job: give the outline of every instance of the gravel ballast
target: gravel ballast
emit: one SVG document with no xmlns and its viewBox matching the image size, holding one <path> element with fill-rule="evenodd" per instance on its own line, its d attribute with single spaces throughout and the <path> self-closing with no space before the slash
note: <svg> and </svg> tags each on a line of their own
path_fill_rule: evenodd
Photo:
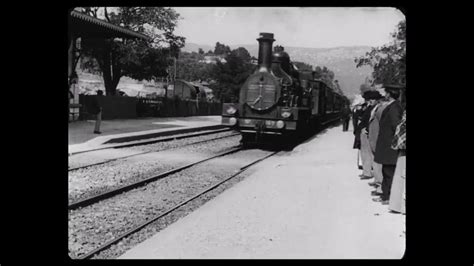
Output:
<svg viewBox="0 0 474 266">
<path fill-rule="evenodd" d="M 87 207 L 69 212 L 69 248 L 71 253 L 77 256 L 87 252 L 108 241 L 156 215 L 161 213 L 210 186 L 232 175 L 241 167 L 270 153 L 259 150 L 246 150 L 206 162 L 177 173 L 165 178 L 151 183 L 147 185 Z M 193 201 L 174 212 L 154 222 L 128 238 L 121 241 L 104 252 L 97 258 L 115 258 L 127 250 L 201 205 L 210 198 L 218 194 L 227 184 L 218 188 L 214 191 Z"/>
<path fill-rule="evenodd" d="M 233 131 L 219 133 L 174 140 L 166 141 L 143 145 L 134 146 L 125 148 L 113 148 L 82 153 L 73 155 L 68 158 L 68 162 L 69 169 L 72 169 L 81 167 L 85 167 L 92 164 L 102 163 L 107 161 L 122 158 L 120 157 L 132 156 L 146 152 L 152 152 L 181 147 L 182 146 L 201 141 L 209 141 L 213 139 L 228 136 L 235 134 Z M 174 137 L 179 137 L 186 134 L 178 134 Z"/>
<path fill-rule="evenodd" d="M 226 138 L 187 146 L 171 150 L 144 154 L 113 161 L 103 164 L 80 169 L 69 172 L 68 184 L 69 202 L 70 203 L 129 184 L 142 180 L 166 171 L 197 161 L 201 160 L 211 155 L 215 155 L 230 149 L 239 145 L 240 136 Z"/>
</svg>

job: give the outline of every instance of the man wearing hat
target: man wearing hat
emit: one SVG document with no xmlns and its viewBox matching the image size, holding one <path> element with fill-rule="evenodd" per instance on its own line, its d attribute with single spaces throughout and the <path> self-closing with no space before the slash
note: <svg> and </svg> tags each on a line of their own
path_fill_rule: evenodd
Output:
<svg viewBox="0 0 474 266">
<path fill-rule="evenodd" d="M 373 91 L 366 91 L 363 96 L 367 103 L 367 107 L 362 114 L 360 123 L 358 125 L 358 130 L 360 133 L 361 149 L 361 155 L 363 170 L 361 177 L 361 179 L 369 179 L 373 177 L 372 169 L 373 159 L 373 155 L 370 149 L 370 145 L 369 144 L 367 127 L 368 127 L 371 114 L 372 111 L 375 106 L 376 102 L 375 98 L 377 92 Z"/>
<path fill-rule="evenodd" d="M 377 140 L 379 132 L 379 126 L 380 120 L 382 113 L 387 105 L 384 97 L 379 91 L 375 91 L 375 95 L 377 104 L 375 106 L 372 111 L 371 116 L 369 120 L 368 133 L 369 145 L 372 153 L 375 157 L 375 152 Z M 379 196 L 382 194 L 382 190 L 381 185 L 383 180 L 382 169 L 382 165 L 374 161 L 373 160 L 372 170 L 373 168 L 374 181 L 368 184 L 376 188 L 376 190 L 372 192 L 372 196 Z M 386 93 L 382 91 L 383 95 Z"/>
<path fill-rule="evenodd" d="M 384 88 L 386 93 L 385 97 L 387 101 L 387 104 L 381 115 L 379 125 L 379 132 L 375 148 L 374 161 L 382 165 L 382 173 L 383 177 L 382 184 L 382 194 L 380 198 L 372 199 L 377 202 L 381 202 L 385 205 L 388 205 L 389 201 L 392 181 L 396 165 L 398 151 L 391 148 L 391 144 L 394 137 L 396 128 L 402 117 L 402 107 L 400 103 L 397 99 L 399 99 L 401 86 L 393 85 L 385 85 Z"/>
<path fill-rule="evenodd" d="M 342 112 L 341 117 L 343 129 L 344 132 L 348 131 L 350 119 L 350 114 L 351 112 L 349 107 L 348 104 L 344 104 L 342 108 Z"/>
<path fill-rule="evenodd" d="M 360 131 L 358 127 L 358 125 L 360 122 L 361 117 L 364 112 L 367 105 L 367 104 L 365 101 L 364 103 L 355 105 L 354 110 L 352 115 L 353 123 L 353 132 L 355 136 L 355 138 L 353 146 L 354 149 L 359 149 L 360 151 Z"/>
</svg>

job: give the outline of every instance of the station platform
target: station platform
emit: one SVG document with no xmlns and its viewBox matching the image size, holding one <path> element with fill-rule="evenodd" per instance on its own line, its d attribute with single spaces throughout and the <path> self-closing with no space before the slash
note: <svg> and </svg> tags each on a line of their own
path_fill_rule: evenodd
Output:
<svg viewBox="0 0 474 266">
<path fill-rule="evenodd" d="M 95 120 L 69 122 L 68 128 L 69 154 L 81 152 L 98 148 L 112 142 L 130 141 L 142 139 L 158 137 L 162 134 L 170 134 L 168 133 L 179 134 L 191 130 L 221 128 L 221 116 L 193 116 L 189 117 L 162 117 L 146 118 L 128 119 L 102 120 L 101 125 L 101 130 L 102 134 L 93 134 L 95 124 Z"/>
<path fill-rule="evenodd" d="M 352 148 L 354 137 L 352 131 L 342 132 L 342 126 L 330 128 L 320 133 L 288 153 L 270 158 L 254 166 L 255 171 L 243 180 L 214 198 L 193 212 L 177 221 L 122 255 L 118 259 L 401 259 L 405 251 L 405 215 L 390 213 L 387 206 L 373 201 L 370 193 L 373 189 L 368 184 L 372 180 L 360 180 L 361 171 L 356 167 L 357 151 Z"/>
</svg>

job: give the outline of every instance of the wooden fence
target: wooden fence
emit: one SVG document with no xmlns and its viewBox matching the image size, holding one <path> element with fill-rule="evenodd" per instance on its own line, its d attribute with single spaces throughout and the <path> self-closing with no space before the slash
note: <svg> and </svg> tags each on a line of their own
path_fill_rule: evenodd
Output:
<svg viewBox="0 0 474 266">
<path fill-rule="evenodd" d="M 164 98 L 143 98 L 116 96 L 104 96 L 98 97 L 99 103 L 103 108 L 102 119 L 106 120 L 113 119 L 127 119 L 139 117 L 172 117 L 195 116 L 220 115 L 222 110 L 222 104 L 214 102 L 197 102 L 193 100 L 182 100 L 178 98 L 174 99 Z M 93 99 L 97 95 L 79 95 L 79 103 L 81 104 L 79 120 L 94 119 L 94 115 L 90 112 Z"/>
</svg>

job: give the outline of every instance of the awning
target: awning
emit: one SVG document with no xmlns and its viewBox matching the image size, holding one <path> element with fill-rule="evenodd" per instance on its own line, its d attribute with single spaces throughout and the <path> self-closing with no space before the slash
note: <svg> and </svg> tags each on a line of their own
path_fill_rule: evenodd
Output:
<svg viewBox="0 0 474 266">
<path fill-rule="evenodd" d="M 70 14 L 69 19 L 69 30 L 71 34 L 77 37 L 104 38 L 138 38 L 147 40 L 151 38 L 148 36 L 123 27 L 118 26 L 113 24 L 90 16 L 73 10 Z"/>
</svg>

